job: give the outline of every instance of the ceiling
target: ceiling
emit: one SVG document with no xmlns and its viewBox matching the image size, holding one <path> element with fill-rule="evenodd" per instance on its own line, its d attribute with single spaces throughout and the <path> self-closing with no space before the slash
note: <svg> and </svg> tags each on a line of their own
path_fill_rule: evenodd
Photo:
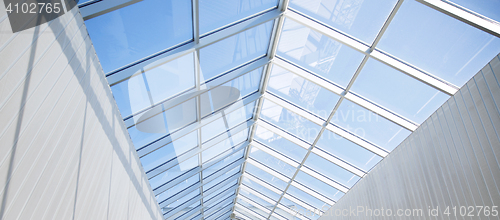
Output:
<svg viewBox="0 0 500 220">
<path fill-rule="evenodd" d="M 89 33 L 121 113 L 158 203 L 166 219 L 227 219 L 231 216 L 241 219 L 316 219 L 346 193 L 380 161 L 386 156 L 494 56 L 500 51 L 500 14 L 493 9 L 500 7 L 500 2 L 474 3 L 470 1 L 406 0 L 371 1 L 355 0 L 202 0 L 182 1 L 170 0 L 118 1 L 105 0 L 84 2 L 79 5 Z"/>
</svg>

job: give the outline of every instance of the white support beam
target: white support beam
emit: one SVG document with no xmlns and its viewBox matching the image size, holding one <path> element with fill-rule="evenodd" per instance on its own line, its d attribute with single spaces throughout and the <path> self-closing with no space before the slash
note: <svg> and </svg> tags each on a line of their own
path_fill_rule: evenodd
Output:
<svg viewBox="0 0 500 220">
<path fill-rule="evenodd" d="M 284 197 L 289 200 L 301 206 L 307 210 L 312 211 L 310 212 L 315 212 L 316 210 L 316 208 L 298 199 L 291 195 L 287 194 L 285 194 Z M 320 210 L 321 213 L 324 213 L 322 212 L 324 211 Z"/>
<path fill-rule="evenodd" d="M 493 35 L 500 38 L 500 24 L 499 22 L 479 14 L 466 9 L 458 5 L 451 2 L 439 0 L 417 0 L 417 1 L 443 13 L 461 21 L 467 24 Z"/>
<path fill-rule="evenodd" d="M 268 59 L 270 60 L 274 59 L 276 52 L 284 21 L 283 13 L 287 10 L 289 0 L 280 0 L 278 4 L 278 8 L 277 10 L 281 13 L 279 17 L 275 19 L 275 24 L 274 22 L 271 38 L 268 49 L 267 54 Z M 261 96 L 266 91 L 271 69 L 272 69 L 272 64 L 268 63 L 263 73 L 261 83 L 259 89 Z M 262 109 L 263 99 L 261 98 L 257 104 L 255 114 L 255 120 L 259 120 L 261 109 Z M 251 130 L 249 140 L 252 141 L 256 129 L 256 125 L 254 125 Z M 247 159 L 249 154 L 248 149 L 245 153 L 245 159 Z M 242 172 L 244 172 L 246 168 L 246 161 L 242 168 Z M 241 185 L 241 177 L 238 181 L 238 185 Z M 236 205 L 236 198 L 234 202 Z M 234 206 L 232 210 L 234 212 Z"/>
</svg>

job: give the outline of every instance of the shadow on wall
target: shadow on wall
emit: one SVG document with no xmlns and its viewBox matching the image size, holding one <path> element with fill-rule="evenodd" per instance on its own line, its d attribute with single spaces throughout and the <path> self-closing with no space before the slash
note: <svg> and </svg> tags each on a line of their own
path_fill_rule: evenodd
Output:
<svg viewBox="0 0 500 220">
<path fill-rule="evenodd" d="M 149 198 L 143 193 L 146 187 L 141 184 L 147 184 L 147 180 L 140 178 L 145 178 L 145 175 L 140 177 L 136 176 L 133 171 L 134 166 L 140 167 L 139 161 L 133 159 L 135 149 L 129 140 L 125 142 L 129 145 L 124 147 L 115 135 L 115 130 L 121 130 L 118 132 L 125 132 L 122 137 L 128 137 L 125 129 L 115 127 L 114 120 L 122 120 L 115 104 L 110 104 L 111 110 L 105 109 L 98 101 L 100 96 L 95 92 L 94 87 L 102 86 L 108 97 L 104 100 L 114 101 L 110 89 L 99 65 L 96 76 L 91 76 L 89 73 L 93 63 L 90 57 L 95 55 L 92 49 L 91 40 L 86 40 L 84 44 L 87 53 L 91 52 L 81 62 L 69 62 L 69 66 L 78 81 L 86 99 L 84 120 L 82 128 L 82 138 L 80 142 L 78 169 L 75 192 L 75 198 L 72 215 L 74 219 L 75 212 L 77 208 L 78 194 L 82 156 L 85 141 L 88 144 L 84 147 L 89 147 L 89 140 L 85 140 L 85 135 L 87 135 L 87 139 L 93 139 L 85 133 L 86 127 L 86 121 L 90 115 L 94 115 L 98 118 L 99 124 L 113 147 L 113 151 L 117 156 L 139 196 L 142 203 L 147 207 L 150 219 L 157 219 L 158 214 L 151 207 L 157 206 L 153 197 Z M 39 42 L 36 39 L 31 46 L 29 62 L 26 71 L 26 79 L 23 86 L 23 92 L 16 125 L 15 136 L 11 151 L 9 164 L 0 211 L 0 219 L 4 219 L 4 216 L 8 207 L 6 203 L 9 195 L 9 188 L 13 170 L 13 166 L 22 125 L 25 108 L 24 107 L 28 97 L 28 91 L 30 87 L 31 71 L 33 69 L 35 62 L 36 47 Z M 33 34 L 34 38 L 40 34 L 40 26 L 36 26 L 49 21 L 49 26 L 54 33 L 58 33 L 65 28 L 60 19 L 56 19 L 48 17 L 38 16 L 36 21 L 22 26 L 26 29 L 31 24 L 35 24 Z M 61 31 L 60 35 L 57 36 L 57 41 L 64 50 L 64 54 L 68 60 L 78 59 L 77 52 L 70 44 L 71 38 L 65 31 Z M 65 15 L 68 16 L 76 14 L 78 22 L 83 24 L 83 20 L 78 12 L 78 8 L 75 7 Z M 100 85 L 91 85 L 91 77 L 99 77 L 98 81 Z M 112 120 L 108 121 L 106 114 L 110 110 L 112 114 Z M 87 109 L 89 105 L 94 114 L 87 115 Z M 85 40 L 88 36 L 87 31 L 81 33 Z M 107 209 L 109 212 L 110 200 L 112 198 L 108 198 L 108 205 Z M 107 190 L 111 192 L 112 186 L 110 181 L 110 185 Z M 108 160 L 113 165 L 111 156 Z M 66 147 L 77 147 L 76 143 L 75 145 Z M 111 193 L 108 193 L 107 197 L 111 197 Z M 130 195 L 128 190 L 125 194 Z M 87 65 L 82 67 L 82 63 Z M 110 171 L 110 180 L 112 174 Z M 69 44 L 65 49 L 66 44 Z"/>
</svg>

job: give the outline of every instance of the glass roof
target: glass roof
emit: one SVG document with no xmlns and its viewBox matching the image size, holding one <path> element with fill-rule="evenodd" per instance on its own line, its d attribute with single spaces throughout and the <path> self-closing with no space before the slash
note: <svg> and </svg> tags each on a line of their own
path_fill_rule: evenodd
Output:
<svg viewBox="0 0 500 220">
<path fill-rule="evenodd" d="M 89 33 L 124 121 L 165 219 L 316 219 L 346 193 L 494 56 L 500 52 L 499 1 L 391 0 L 381 2 L 358 0 L 222 0 L 218 1 L 200 0 L 185 1 L 163 0 L 91 0 L 79 5 Z"/>
</svg>

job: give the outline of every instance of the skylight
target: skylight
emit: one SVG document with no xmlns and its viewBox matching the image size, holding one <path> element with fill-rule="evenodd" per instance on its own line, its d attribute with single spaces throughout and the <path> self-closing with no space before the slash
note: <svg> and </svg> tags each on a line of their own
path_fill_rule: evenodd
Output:
<svg viewBox="0 0 500 220">
<path fill-rule="evenodd" d="M 327 0 L 235 0 L 214 1 L 202 0 L 182 1 L 168 0 L 120 1 L 96 0 L 80 4 L 80 9 L 124 121 L 165 219 L 228 219 L 232 216 L 241 219 L 316 219 L 346 193 L 482 67 L 500 51 L 499 13 L 491 10 L 497 2 L 471 3 L 467 1 L 411 0 L 372 1 L 354 0 L 343 1 Z"/>
</svg>

